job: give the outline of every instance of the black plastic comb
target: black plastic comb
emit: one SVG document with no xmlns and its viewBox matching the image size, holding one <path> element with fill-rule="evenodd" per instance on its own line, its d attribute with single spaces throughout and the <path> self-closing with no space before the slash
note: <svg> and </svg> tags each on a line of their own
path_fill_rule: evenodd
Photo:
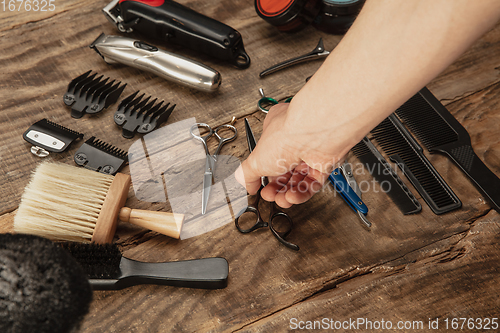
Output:
<svg viewBox="0 0 500 333">
<path fill-rule="evenodd" d="M 374 178 L 380 185 L 383 192 L 387 193 L 403 214 L 407 215 L 420 212 L 422 208 L 419 202 L 400 178 L 390 165 L 366 136 L 363 140 L 353 147 L 352 151 L 357 158 L 361 161 Z"/>
<path fill-rule="evenodd" d="M 133 138 L 135 133 L 145 134 L 150 132 L 159 127 L 162 123 L 166 121 L 174 109 L 176 105 L 170 106 L 170 103 L 163 105 L 164 102 L 157 103 L 157 97 L 150 102 L 151 96 L 144 98 L 145 94 L 136 97 L 140 91 L 137 91 L 123 100 L 120 104 L 114 116 L 115 123 L 122 127 L 122 135 L 126 138 Z"/>
<path fill-rule="evenodd" d="M 471 145 L 471 140 L 468 132 L 428 89 L 424 88 L 399 108 L 396 112 L 397 116 L 401 118 L 408 127 L 430 152 L 440 152 L 445 154 L 457 164 L 462 170 L 474 183 L 477 187 L 490 201 L 496 210 L 500 212 L 500 180 L 481 160 L 475 153 Z"/>
<path fill-rule="evenodd" d="M 74 157 L 75 163 L 88 169 L 96 171 L 101 173 L 115 175 L 119 170 L 128 160 L 128 154 L 124 151 L 102 141 L 97 139 L 93 136 L 79 148 Z"/>
<path fill-rule="evenodd" d="M 373 137 L 379 144 L 392 161 L 397 164 L 435 214 L 441 214 L 461 207 L 461 202 L 455 194 L 428 160 L 423 153 L 422 149 L 394 114 L 387 118 L 372 131 Z"/>
<path fill-rule="evenodd" d="M 94 290 L 117 290 L 136 285 L 145 284 L 152 284 L 205 289 L 220 289 L 226 287 L 229 269 L 227 261 L 220 257 L 171 262 L 155 263 L 141 262 L 123 257 L 116 244 L 106 244 L 84 243 L 63 242 L 59 244 L 64 248 L 79 262 L 89 279 L 90 284 Z"/>
<path fill-rule="evenodd" d="M 81 118 L 85 113 L 94 114 L 99 112 L 116 102 L 126 85 L 126 84 L 121 85 L 120 81 L 116 82 L 116 80 L 109 81 L 109 77 L 105 79 L 103 75 L 97 76 L 97 73 L 91 74 L 92 70 L 87 72 L 72 80 L 69 85 L 66 93 L 63 98 L 65 104 L 72 107 L 71 110 L 71 116 L 74 118 Z"/>
</svg>

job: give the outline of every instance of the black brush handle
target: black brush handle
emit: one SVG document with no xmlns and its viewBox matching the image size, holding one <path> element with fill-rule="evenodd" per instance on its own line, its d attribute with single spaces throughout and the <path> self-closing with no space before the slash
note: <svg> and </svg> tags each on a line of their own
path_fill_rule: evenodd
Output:
<svg viewBox="0 0 500 333">
<path fill-rule="evenodd" d="M 162 263 L 154 263 L 142 262 L 122 257 L 120 265 L 122 275 L 116 279 L 102 280 L 104 279 L 90 279 L 91 286 L 95 290 L 117 290 L 136 285 L 145 284 L 152 284 L 191 288 L 212 289 L 219 289 L 227 287 L 228 271 L 229 271 L 228 262 L 223 258 L 208 258 Z"/>
<path fill-rule="evenodd" d="M 470 145 L 465 145 L 463 146 L 450 148 L 442 147 L 438 147 L 435 149 L 430 150 L 442 152 L 448 155 L 462 170 L 473 182 L 476 186 L 489 200 L 494 207 L 495 210 L 500 211 L 500 178 L 492 172 L 476 154 Z"/>
</svg>

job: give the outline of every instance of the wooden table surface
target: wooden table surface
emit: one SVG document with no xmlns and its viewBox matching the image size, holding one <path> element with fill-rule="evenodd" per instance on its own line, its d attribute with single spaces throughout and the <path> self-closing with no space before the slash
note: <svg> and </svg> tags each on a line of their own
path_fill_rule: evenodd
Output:
<svg viewBox="0 0 500 333">
<path fill-rule="evenodd" d="M 81 332 L 229 332 L 237 331 L 280 332 L 291 330 L 310 321 L 347 322 L 361 318 L 378 323 L 390 321 L 393 326 L 389 331 L 404 331 L 395 326 L 400 322 L 408 326 L 421 321 L 426 329 L 430 320 L 439 319 L 439 329 L 444 331 L 447 318 L 450 325 L 453 318 L 495 318 L 499 316 L 500 255 L 499 216 L 460 170 L 448 159 L 440 155 L 430 155 L 425 153 L 462 201 L 462 208 L 440 216 L 434 215 L 420 198 L 424 210 L 418 215 L 403 216 L 385 194 L 372 190 L 363 194 L 373 227 L 367 230 L 344 202 L 327 187 L 310 201 L 287 210 L 296 223 L 289 240 L 300 245 L 300 251 L 294 252 L 279 244 L 270 232 L 264 231 L 242 236 L 230 221 L 220 228 L 188 240 L 176 240 L 135 227 L 119 225 L 115 239 L 125 256 L 144 261 L 159 262 L 218 256 L 226 258 L 230 266 L 228 287 L 220 290 L 201 290 L 149 285 L 142 285 L 118 291 L 95 291 L 90 311 L 82 325 Z M 240 135 L 225 152 L 244 160 L 248 154 L 242 119 L 248 117 L 257 138 L 261 134 L 264 114 L 256 109 L 261 86 L 268 96 L 279 98 L 294 94 L 319 67 L 322 61 L 309 62 L 260 79 L 257 73 L 277 62 L 309 52 L 322 36 L 327 50 L 332 50 L 342 37 L 322 33 L 311 27 L 294 34 L 281 33 L 258 17 L 250 0 L 178 0 L 183 4 L 229 25 L 241 32 L 252 63 L 249 69 L 242 70 L 194 51 L 141 37 L 146 41 L 206 64 L 220 71 L 224 80 L 218 93 L 208 94 L 179 86 L 147 73 L 129 67 L 108 65 L 88 46 L 100 33 L 119 34 L 100 11 L 108 1 L 55 1 L 55 11 L 37 12 L 0 10 L 0 33 L 2 44 L 0 57 L 0 231 L 10 233 L 22 193 L 32 171 L 43 160 L 31 154 L 22 134 L 37 120 L 45 118 L 85 134 L 84 141 L 92 135 L 127 151 L 134 140 L 125 139 L 112 119 L 117 104 L 97 115 L 74 120 L 62 99 L 70 80 L 90 69 L 128 84 L 121 99 L 137 90 L 177 104 L 167 124 L 192 117 L 215 126 L 229 122 L 234 115 Z M 492 171 L 500 175 L 499 103 L 500 29 L 498 25 L 427 86 L 470 132 L 475 151 Z M 165 204 L 140 202 L 130 189 L 128 207 L 166 210 Z M 47 159 L 71 164 L 80 141 L 61 154 L 52 153 Z M 370 176 L 361 176 L 357 181 L 371 181 Z M 122 172 L 130 173 L 128 165 Z"/>
</svg>

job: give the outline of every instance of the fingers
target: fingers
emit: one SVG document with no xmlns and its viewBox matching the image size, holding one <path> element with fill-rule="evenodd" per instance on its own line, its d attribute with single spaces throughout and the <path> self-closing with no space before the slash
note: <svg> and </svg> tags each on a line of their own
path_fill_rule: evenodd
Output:
<svg viewBox="0 0 500 333">
<path fill-rule="evenodd" d="M 313 195 L 321 190 L 328 177 L 328 174 L 322 173 L 314 169 L 309 168 L 305 163 L 302 163 L 293 170 L 294 171 L 275 178 L 261 191 L 262 198 L 267 201 L 275 201 L 277 205 L 283 208 L 289 208 L 293 205 L 303 203 L 310 199 Z"/>
</svg>

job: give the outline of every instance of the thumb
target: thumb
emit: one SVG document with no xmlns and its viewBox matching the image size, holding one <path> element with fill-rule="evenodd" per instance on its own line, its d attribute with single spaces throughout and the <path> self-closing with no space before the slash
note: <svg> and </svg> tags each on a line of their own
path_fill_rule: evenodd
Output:
<svg viewBox="0 0 500 333">
<path fill-rule="evenodd" d="M 255 151 L 250 154 L 246 160 L 242 162 L 235 172 L 235 177 L 238 182 L 245 187 L 250 195 L 253 195 L 257 193 L 261 185 L 261 177 L 264 176 L 258 165 Z"/>
</svg>

